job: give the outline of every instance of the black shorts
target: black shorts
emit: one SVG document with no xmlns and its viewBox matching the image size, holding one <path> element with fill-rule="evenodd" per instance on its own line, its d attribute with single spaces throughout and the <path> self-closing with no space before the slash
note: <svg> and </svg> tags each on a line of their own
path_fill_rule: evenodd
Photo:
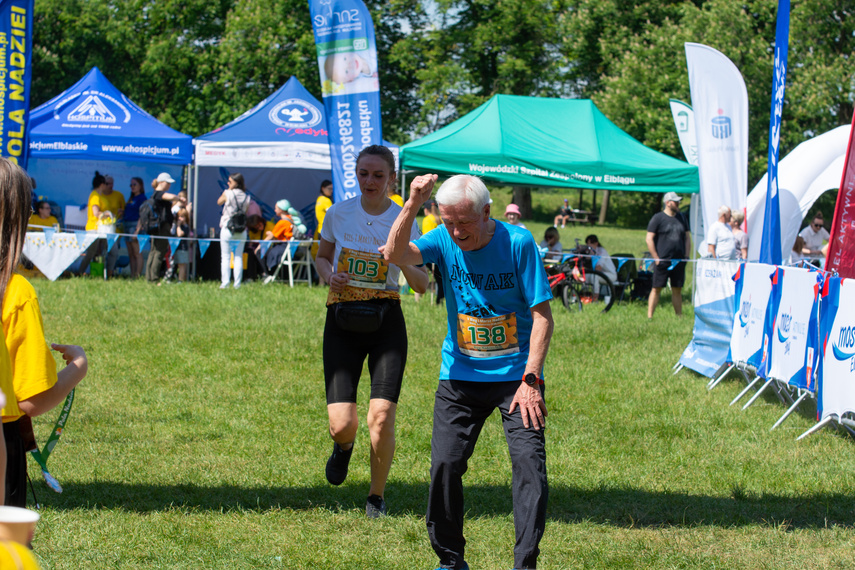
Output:
<svg viewBox="0 0 855 570">
<path fill-rule="evenodd" d="M 685 275 L 686 261 L 679 262 L 672 270 L 668 270 L 672 262 L 671 260 L 660 260 L 659 264 L 654 264 L 652 284 L 652 288 L 664 288 L 670 278 L 670 284 L 672 288 L 682 288 L 685 281 Z"/>
<path fill-rule="evenodd" d="M 397 403 L 400 394 L 408 350 L 407 331 L 399 301 L 385 301 L 391 304 L 384 317 L 382 327 L 373 333 L 356 333 L 345 331 L 338 327 L 335 318 L 335 305 L 328 307 L 324 333 L 323 357 L 327 404 L 338 403 L 355 403 L 358 385 L 366 356 L 371 380 L 370 399 L 382 399 Z"/>
</svg>

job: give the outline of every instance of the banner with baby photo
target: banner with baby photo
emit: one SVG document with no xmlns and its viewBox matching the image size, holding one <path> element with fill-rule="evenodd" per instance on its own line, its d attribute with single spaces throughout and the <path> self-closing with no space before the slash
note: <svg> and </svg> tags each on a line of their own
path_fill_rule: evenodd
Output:
<svg viewBox="0 0 855 570">
<path fill-rule="evenodd" d="M 325 109 L 327 117 L 335 203 L 356 196 L 359 192 L 356 177 L 356 159 L 360 151 L 367 146 L 382 144 L 382 136 L 376 44 L 371 15 L 361 0 L 309 0 Z"/>
</svg>

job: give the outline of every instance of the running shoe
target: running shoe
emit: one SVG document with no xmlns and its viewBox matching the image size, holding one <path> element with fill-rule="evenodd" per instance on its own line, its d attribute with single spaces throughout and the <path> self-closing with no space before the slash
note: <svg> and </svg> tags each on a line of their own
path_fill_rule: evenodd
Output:
<svg viewBox="0 0 855 570">
<path fill-rule="evenodd" d="M 353 446 L 348 450 L 343 450 L 338 444 L 334 442 L 334 449 L 326 465 L 326 477 L 329 483 L 337 486 L 342 484 L 345 480 L 347 476 L 349 463 L 352 454 Z"/>
<path fill-rule="evenodd" d="M 387 512 L 387 507 L 384 499 L 377 495 L 370 495 L 367 500 L 366 505 L 366 516 L 370 519 L 374 519 L 386 516 Z"/>
</svg>

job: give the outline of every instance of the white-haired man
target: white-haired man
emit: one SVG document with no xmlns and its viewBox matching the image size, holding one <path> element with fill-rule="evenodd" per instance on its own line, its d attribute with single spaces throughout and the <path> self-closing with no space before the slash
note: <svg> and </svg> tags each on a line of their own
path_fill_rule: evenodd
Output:
<svg viewBox="0 0 855 570">
<path fill-rule="evenodd" d="M 736 241 L 730 224 L 731 218 L 731 209 L 727 206 L 722 205 L 718 210 L 718 220 L 711 226 L 707 235 L 708 253 L 710 257 L 725 260 L 733 260 L 737 259 Z"/>
<path fill-rule="evenodd" d="M 435 401 L 432 439 L 431 479 L 426 520 L 430 541 L 440 560 L 440 568 L 468 570 L 464 555 L 462 478 L 485 420 L 496 407 L 500 410 L 512 464 L 515 530 L 514 568 L 536 568 L 540 540 L 543 535 L 548 494 L 544 430 L 546 413 L 542 372 L 554 324 L 549 303 L 552 296 L 532 233 L 490 218 L 490 193 L 479 178 L 466 175 L 453 176 L 441 186 L 435 197 L 445 229 L 431 232 L 413 242 L 409 241 L 410 229 L 424 202 L 429 198 L 438 175 L 424 175 L 413 179 L 410 197 L 392 228 L 384 252 L 388 261 L 398 264 L 437 263 L 440 267 L 447 298 L 448 332 L 442 346 L 442 363 Z"/>
</svg>

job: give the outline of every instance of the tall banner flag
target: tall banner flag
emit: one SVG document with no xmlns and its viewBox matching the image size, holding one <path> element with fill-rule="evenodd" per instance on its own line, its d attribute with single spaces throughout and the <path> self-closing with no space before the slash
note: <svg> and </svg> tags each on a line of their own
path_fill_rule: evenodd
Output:
<svg viewBox="0 0 855 570">
<path fill-rule="evenodd" d="M 688 163 L 697 166 L 698 160 L 697 137 L 695 133 L 695 122 L 694 113 L 691 106 L 682 101 L 675 99 L 669 100 L 671 110 L 681 147 Z M 703 224 L 700 218 L 702 210 L 702 199 L 700 193 L 692 197 L 690 207 L 690 224 L 693 244 L 697 247 L 703 246 L 705 233 Z M 702 256 L 706 254 L 706 248 L 702 251 Z"/>
<path fill-rule="evenodd" d="M 0 124 L 2 128 L 0 135 L 0 155 L 25 168 L 27 160 L 27 127 L 29 120 L 29 107 L 31 76 L 32 33 L 33 19 L 33 0 L 0 0 Z"/>
<path fill-rule="evenodd" d="M 855 114 L 853 114 L 853 125 L 849 140 L 844 166 L 843 174 L 837 198 L 831 230 L 826 266 L 826 270 L 835 270 L 844 278 L 855 278 L 855 146 L 853 134 L 855 130 Z"/>
<path fill-rule="evenodd" d="M 335 202 L 359 195 L 356 177 L 356 159 L 360 151 L 369 145 L 382 144 L 382 135 L 376 45 L 372 19 L 362 0 L 309 0 L 328 128 Z"/>
<path fill-rule="evenodd" d="M 717 220 L 717 209 L 724 204 L 733 209 L 744 210 L 747 202 L 748 128 L 748 98 L 744 80 L 735 65 L 719 51 L 701 44 L 685 43 L 692 103 L 695 117 L 695 131 L 697 138 L 701 202 L 703 207 L 703 226 L 709 229 Z"/>
<path fill-rule="evenodd" d="M 783 106 L 787 65 L 790 0 L 779 0 L 777 18 L 772 98 L 770 119 L 767 182 L 767 189 L 765 201 L 763 228 L 759 262 L 778 265 L 782 262 L 781 229 L 778 177 L 778 161 L 781 121 Z"/>
</svg>

